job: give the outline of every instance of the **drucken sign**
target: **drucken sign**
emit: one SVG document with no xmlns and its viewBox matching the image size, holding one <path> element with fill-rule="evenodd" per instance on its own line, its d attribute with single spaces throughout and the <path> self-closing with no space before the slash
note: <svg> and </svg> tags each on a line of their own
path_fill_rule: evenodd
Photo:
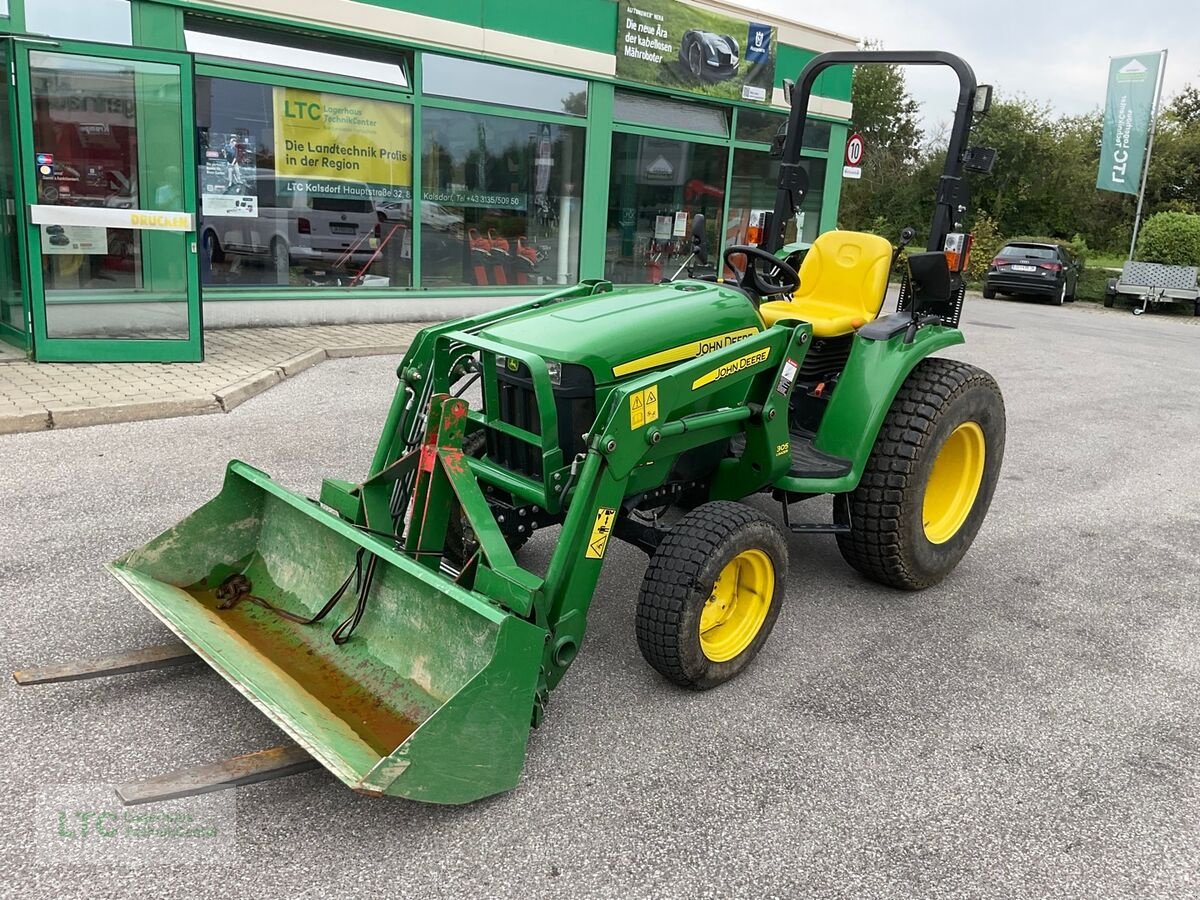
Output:
<svg viewBox="0 0 1200 900">
<path fill-rule="evenodd" d="M 314 195 L 359 198 L 365 194 L 382 201 L 411 198 L 412 179 L 412 122 L 410 109 L 407 105 L 276 86 L 274 93 L 275 170 L 280 193 L 302 192 Z"/>
<path fill-rule="evenodd" d="M 1098 189 L 1138 195 L 1150 126 L 1154 111 L 1162 54 L 1155 52 L 1111 59 L 1097 185 Z"/>
<path fill-rule="evenodd" d="M 774 85 L 777 30 L 768 24 L 752 22 L 701 9 L 672 0 L 620 0 L 616 57 L 616 77 L 647 84 L 665 86 L 718 98 L 770 102 Z"/>
</svg>

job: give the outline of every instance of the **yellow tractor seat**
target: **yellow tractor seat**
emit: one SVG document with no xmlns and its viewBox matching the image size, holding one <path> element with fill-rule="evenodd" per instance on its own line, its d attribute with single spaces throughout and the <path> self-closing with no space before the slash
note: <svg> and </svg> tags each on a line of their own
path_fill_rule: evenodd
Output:
<svg viewBox="0 0 1200 900">
<path fill-rule="evenodd" d="M 790 299 L 763 303 L 758 309 L 766 325 L 770 326 L 780 319 L 790 318 L 810 322 L 815 337 L 831 337 L 847 334 L 876 318 L 883 301 L 891 264 L 892 248 L 890 242 L 879 236 L 860 232 L 835 230 L 820 235 L 812 245 L 799 270 L 800 286 Z"/>
</svg>

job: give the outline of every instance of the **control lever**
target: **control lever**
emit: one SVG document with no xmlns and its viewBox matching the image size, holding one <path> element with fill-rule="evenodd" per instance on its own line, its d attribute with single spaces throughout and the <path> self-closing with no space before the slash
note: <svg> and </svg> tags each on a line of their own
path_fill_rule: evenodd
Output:
<svg viewBox="0 0 1200 900">
<path fill-rule="evenodd" d="M 899 258 L 902 253 L 915 237 L 916 233 L 912 227 L 908 226 L 903 229 L 900 234 L 898 243 L 893 251 L 889 268 L 889 274 L 894 270 Z M 881 301 L 880 306 L 886 301 L 886 297 L 889 284 L 885 282 L 884 291 L 884 295 Z"/>
</svg>

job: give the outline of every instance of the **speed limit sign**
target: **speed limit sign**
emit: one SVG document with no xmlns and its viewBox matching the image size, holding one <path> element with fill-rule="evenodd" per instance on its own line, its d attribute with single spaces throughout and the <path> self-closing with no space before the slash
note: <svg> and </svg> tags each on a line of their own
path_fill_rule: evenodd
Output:
<svg viewBox="0 0 1200 900">
<path fill-rule="evenodd" d="M 865 152 L 865 143 L 863 138 L 859 133 L 855 133 L 850 136 L 847 142 L 845 153 L 845 162 L 846 166 L 856 168 L 861 167 Z"/>
</svg>

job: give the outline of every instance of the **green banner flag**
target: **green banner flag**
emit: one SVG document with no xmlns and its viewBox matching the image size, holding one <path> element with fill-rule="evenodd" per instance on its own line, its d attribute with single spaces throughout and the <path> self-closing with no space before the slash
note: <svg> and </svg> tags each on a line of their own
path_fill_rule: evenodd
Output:
<svg viewBox="0 0 1200 900">
<path fill-rule="evenodd" d="M 1098 189 L 1135 195 L 1139 193 L 1140 181 L 1155 104 L 1162 52 L 1111 58 L 1097 186 Z"/>
</svg>

